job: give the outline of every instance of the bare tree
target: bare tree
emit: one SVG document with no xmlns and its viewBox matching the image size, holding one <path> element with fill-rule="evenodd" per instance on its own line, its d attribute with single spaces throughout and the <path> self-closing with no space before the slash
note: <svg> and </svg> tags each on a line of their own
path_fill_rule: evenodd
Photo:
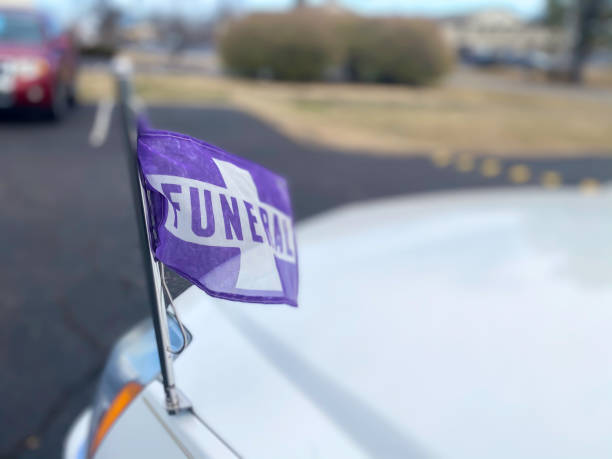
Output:
<svg viewBox="0 0 612 459">
<path fill-rule="evenodd" d="M 105 0 L 99 0 L 95 5 L 96 14 L 99 16 L 99 24 L 98 28 L 99 34 L 99 40 L 101 45 L 110 49 L 114 49 L 118 43 L 118 32 L 122 14 L 120 10 L 109 2 Z"/>
<path fill-rule="evenodd" d="M 567 16 L 568 12 L 568 2 L 563 0 L 547 0 L 546 5 L 546 11 L 544 19 L 545 24 L 550 27 L 559 27 L 563 26 Z"/>
<path fill-rule="evenodd" d="M 603 44 L 609 39 L 610 27 L 610 21 L 612 13 L 612 0 L 547 0 L 546 15 L 544 21 L 550 27 L 565 27 L 571 30 L 572 41 L 571 46 L 568 50 L 569 58 L 565 73 L 569 81 L 577 83 L 582 83 L 585 64 L 590 54 L 596 46 Z"/>
<path fill-rule="evenodd" d="M 569 80 L 576 83 L 581 83 L 583 79 L 583 72 L 586 60 L 593 49 L 602 28 L 602 22 L 605 16 L 605 8 L 608 0 L 577 0 L 575 33 L 569 72 Z"/>
</svg>

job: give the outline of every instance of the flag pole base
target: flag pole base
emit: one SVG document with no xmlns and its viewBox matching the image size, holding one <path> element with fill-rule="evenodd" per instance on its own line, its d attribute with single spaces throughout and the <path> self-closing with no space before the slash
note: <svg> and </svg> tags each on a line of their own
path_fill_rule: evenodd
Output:
<svg viewBox="0 0 612 459">
<path fill-rule="evenodd" d="M 175 386 L 170 386 L 172 387 L 167 387 L 166 394 L 166 409 L 169 415 L 175 415 L 179 414 L 183 412 L 191 411 L 193 407 L 191 403 L 183 393 Z"/>
<path fill-rule="evenodd" d="M 168 413 L 172 415 L 191 410 L 192 406 L 191 402 L 176 388 L 167 321 L 167 311 L 165 303 L 161 275 L 161 264 L 157 262 L 151 250 L 151 239 L 152 234 L 149 227 L 148 198 L 147 193 L 143 185 L 137 162 L 136 137 L 137 133 L 132 111 L 135 107 L 131 86 L 132 67 L 130 59 L 115 59 L 113 64 L 117 81 L 118 97 L 120 104 L 123 129 L 128 148 L 127 153 L 128 166 L 130 173 L 134 203 L 139 228 L 139 232 L 148 290 L 148 299 L 150 303 L 158 353 L 160 361 L 160 375 L 166 397 L 166 408 Z M 182 324 L 179 322 L 184 339 L 185 335 Z"/>
</svg>

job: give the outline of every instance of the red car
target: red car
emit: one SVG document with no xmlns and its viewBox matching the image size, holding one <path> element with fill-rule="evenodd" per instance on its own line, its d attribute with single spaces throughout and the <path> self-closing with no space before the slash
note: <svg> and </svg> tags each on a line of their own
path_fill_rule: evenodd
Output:
<svg viewBox="0 0 612 459">
<path fill-rule="evenodd" d="M 0 8 L 0 108 L 33 108 L 42 110 L 53 118 L 60 119 L 75 102 L 75 84 L 77 53 L 69 35 L 60 32 L 49 17 L 35 10 Z"/>
</svg>

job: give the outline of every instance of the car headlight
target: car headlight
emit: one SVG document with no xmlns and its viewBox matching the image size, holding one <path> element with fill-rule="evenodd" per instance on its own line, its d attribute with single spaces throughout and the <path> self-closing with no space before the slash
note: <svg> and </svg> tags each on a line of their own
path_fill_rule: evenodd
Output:
<svg viewBox="0 0 612 459">
<path fill-rule="evenodd" d="M 153 380 L 161 371 L 152 321 L 148 318 L 125 335 L 115 346 L 107 362 L 102 374 L 94 401 L 93 406 L 88 444 L 88 457 L 92 457 L 113 424 L 145 386 Z M 175 318 L 169 314 L 168 319 L 170 342 L 172 349 L 183 350 L 192 338 L 186 329 L 188 343 L 184 343 L 182 334 Z"/>
<path fill-rule="evenodd" d="M 20 58 L 10 62 L 9 67 L 13 74 L 16 77 L 28 80 L 32 80 L 40 78 L 49 72 L 50 68 L 48 61 L 42 58 Z"/>
</svg>

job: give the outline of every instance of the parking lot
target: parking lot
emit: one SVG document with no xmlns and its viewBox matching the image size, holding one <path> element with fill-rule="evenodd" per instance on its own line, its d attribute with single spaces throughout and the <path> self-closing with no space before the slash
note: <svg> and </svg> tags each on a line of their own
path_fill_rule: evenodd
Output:
<svg viewBox="0 0 612 459">
<path fill-rule="evenodd" d="M 104 126 L 100 107 L 82 106 L 60 124 L 35 119 L 4 116 L 0 120 L 0 151 L 3 166 L 0 170 L 0 253 L 4 254 L 0 275 L 2 298 L 0 334 L 0 364 L 3 370 L 0 387 L 4 400 L 0 407 L 0 457 L 58 457 L 65 430 L 90 399 L 107 353 L 118 337 L 147 314 L 136 233 L 125 163 L 125 147 L 116 111 L 109 108 L 108 130 Z M 446 191 L 482 187 L 544 186 L 552 193 L 557 186 L 575 186 L 580 192 L 593 193 L 612 176 L 612 160 L 604 155 L 539 159 L 515 157 L 511 160 L 495 160 L 477 152 L 438 152 L 432 157 L 427 151 L 403 158 L 326 150 L 294 142 L 259 120 L 234 110 L 178 107 L 149 108 L 153 126 L 194 135 L 261 164 L 288 177 L 291 188 L 295 213 L 299 221 L 344 204 L 402 194 Z M 98 117 L 99 146 L 93 146 L 90 138 Z M 187 284 L 174 278 L 173 287 L 176 294 Z"/>
</svg>

